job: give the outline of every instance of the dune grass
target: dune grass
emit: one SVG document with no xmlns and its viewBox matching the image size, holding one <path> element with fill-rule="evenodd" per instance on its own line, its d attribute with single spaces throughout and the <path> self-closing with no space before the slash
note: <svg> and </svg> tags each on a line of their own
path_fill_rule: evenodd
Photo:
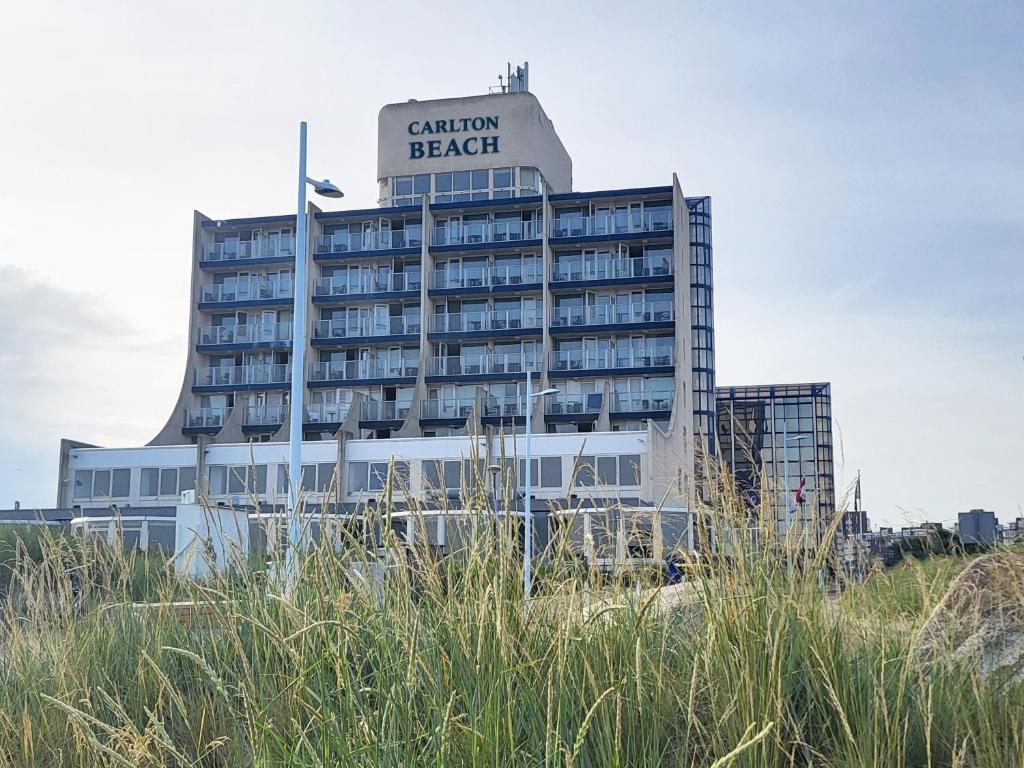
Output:
<svg viewBox="0 0 1024 768">
<path fill-rule="evenodd" d="M 521 595 L 522 575 L 500 528 L 479 538 L 462 556 L 438 562 L 425 550 L 408 551 L 387 535 L 383 555 L 352 538 L 339 552 L 322 546 L 302 561 L 301 581 L 290 599 L 279 596 L 262 571 L 249 569 L 205 584 L 180 583 L 158 563 L 113 552 L 81 540 L 42 535 L 38 557 L 23 556 L 13 566 L 11 597 L 0 620 L 0 765 L 23 766 L 823 766 L 1010 766 L 1024 763 L 1024 690 L 1003 688 L 966 667 L 917 664 L 911 652 L 912 630 L 928 608 L 905 599 L 898 628 L 860 620 L 864 614 L 886 615 L 888 594 L 870 581 L 836 601 L 819 588 L 817 566 L 828 565 L 825 547 L 807 567 L 790 570 L 775 547 L 754 548 L 745 533 L 738 534 L 743 557 L 709 552 L 669 609 L 658 590 L 638 590 L 626 578 L 593 579 L 560 552 L 549 553 L 530 601 Z M 207 610 L 184 626 L 171 608 L 132 606 L 141 597 L 153 603 L 184 599 L 205 602 Z M 742 514 L 739 502 L 719 496 L 704 517 L 723 527 Z M 390 574 L 379 587 L 352 578 L 353 567 L 381 564 Z M 69 561 L 79 568 L 74 581 L 66 574 Z"/>
</svg>

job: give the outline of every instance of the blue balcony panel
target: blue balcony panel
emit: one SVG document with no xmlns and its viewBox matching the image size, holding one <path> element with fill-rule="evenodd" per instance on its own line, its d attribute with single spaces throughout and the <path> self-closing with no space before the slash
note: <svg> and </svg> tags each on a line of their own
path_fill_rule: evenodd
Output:
<svg viewBox="0 0 1024 768">
<path fill-rule="evenodd" d="M 291 340 L 282 340 L 278 341 L 260 341 L 222 344 L 196 344 L 197 351 L 201 353 L 215 353 L 225 351 L 239 351 L 259 349 L 282 349 L 284 350 L 291 349 Z"/>
<path fill-rule="evenodd" d="M 495 381 L 516 381 L 521 380 L 525 381 L 526 376 L 525 372 L 499 372 L 497 373 L 488 373 L 461 375 L 457 374 L 433 375 L 427 375 L 425 379 L 427 383 L 465 383 Z"/>
<path fill-rule="evenodd" d="M 311 346 L 316 347 L 335 347 L 357 345 L 367 345 L 391 343 L 398 343 L 417 342 L 419 338 L 419 333 L 411 334 L 376 335 L 356 336 L 348 336 L 311 339 Z"/>
<path fill-rule="evenodd" d="M 509 249 L 538 248 L 542 246 L 542 238 L 534 239 L 519 239 L 495 241 L 484 241 L 472 243 L 461 243 L 441 245 L 430 245 L 430 252 L 435 254 L 465 252 L 471 252 Z"/>
<path fill-rule="evenodd" d="M 577 413 L 544 414 L 544 420 L 548 423 L 594 423 L 598 418 L 599 412 L 580 412 Z"/>
<path fill-rule="evenodd" d="M 384 291 L 372 293 L 325 295 L 313 296 L 312 300 L 314 304 L 336 304 L 350 302 L 366 301 L 386 299 L 391 300 L 414 299 L 420 297 L 420 290 L 390 291 Z"/>
<path fill-rule="evenodd" d="M 307 380 L 306 386 L 311 389 L 323 388 L 354 387 L 374 386 L 384 384 L 385 386 L 400 385 L 410 385 L 416 383 L 416 376 L 408 377 L 389 377 L 385 379 L 379 377 L 363 379 L 333 379 L 314 381 Z"/>
<path fill-rule="evenodd" d="M 542 282 L 496 285 L 487 285 L 444 288 L 428 288 L 428 295 L 435 296 L 482 295 L 516 294 L 526 292 L 539 292 L 542 288 Z"/>
<path fill-rule="evenodd" d="M 388 248 L 347 251 L 314 253 L 313 257 L 314 261 L 319 262 L 342 261 L 355 259 L 376 258 L 419 255 L 422 247 Z"/>
<path fill-rule="evenodd" d="M 662 230 L 648 230 L 633 232 L 616 233 L 612 232 L 601 234 L 561 237 L 551 236 L 551 242 L 553 246 L 572 245 L 604 242 L 671 240 L 673 236 L 673 230 L 671 228 Z"/>
<path fill-rule="evenodd" d="M 428 339 L 434 341 L 457 340 L 463 338 L 505 338 L 510 337 L 533 336 L 539 337 L 543 335 L 543 328 L 535 328 L 493 329 L 471 330 L 452 332 L 434 332 L 428 333 Z"/>
<path fill-rule="evenodd" d="M 625 376 L 666 375 L 673 374 L 675 370 L 675 365 L 654 366 L 611 368 L 600 368 L 564 370 L 558 370 L 548 369 L 549 378 L 557 378 L 564 379 L 585 376 L 589 377 L 594 376 Z"/>
<path fill-rule="evenodd" d="M 182 434 L 187 435 L 216 435 L 221 430 L 222 426 L 207 426 L 186 426 L 182 428 Z"/>
<path fill-rule="evenodd" d="M 197 393 L 254 391 L 277 390 L 289 390 L 291 385 L 290 382 L 275 382 L 273 383 L 237 384 L 215 385 L 192 385 L 191 391 Z"/>
<path fill-rule="evenodd" d="M 551 326 L 548 331 L 552 335 L 572 335 L 621 331 L 664 330 L 671 330 L 675 328 L 675 320 L 666 320 L 668 321 L 626 322 L 611 324 L 598 324 L 563 326 Z"/>
<path fill-rule="evenodd" d="M 590 280 L 550 281 L 549 286 L 552 291 L 571 290 L 577 290 L 583 288 L 606 287 L 612 287 L 655 284 L 673 284 L 674 275 L 667 275 L 659 275 L 632 277 L 610 278 L 603 278 Z"/>
<path fill-rule="evenodd" d="M 199 302 L 198 309 L 208 311 L 218 311 L 232 309 L 258 307 L 292 306 L 294 302 L 293 297 L 273 297 L 269 298 L 216 302 Z"/>
</svg>

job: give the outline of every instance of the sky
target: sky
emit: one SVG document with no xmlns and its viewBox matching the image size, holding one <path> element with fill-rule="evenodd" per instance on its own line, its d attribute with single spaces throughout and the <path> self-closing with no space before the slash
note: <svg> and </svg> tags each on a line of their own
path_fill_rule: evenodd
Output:
<svg viewBox="0 0 1024 768">
<path fill-rule="evenodd" d="M 531 84 L 573 158 L 576 190 L 669 184 L 675 171 L 687 195 L 712 195 L 718 385 L 818 381 L 832 382 L 837 484 L 844 488 L 862 471 L 864 505 L 876 525 L 952 520 L 969 508 L 993 509 L 1003 522 L 1024 515 L 1024 9 L 1020 2 L 960 3 L 904 2 L 757 3 L 485 2 L 62 2 L 7 0 L 0 35 L 0 226 L 0 395 L 0 508 L 54 505 L 61 436 L 105 446 L 143 445 L 165 424 L 181 386 L 186 353 L 193 209 L 217 218 L 286 213 L 294 209 L 298 122 L 309 121 L 310 174 L 329 177 L 347 192 L 327 209 L 376 206 L 376 113 L 385 103 L 485 93 L 510 62 L 530 61 Z"/>
</svg>

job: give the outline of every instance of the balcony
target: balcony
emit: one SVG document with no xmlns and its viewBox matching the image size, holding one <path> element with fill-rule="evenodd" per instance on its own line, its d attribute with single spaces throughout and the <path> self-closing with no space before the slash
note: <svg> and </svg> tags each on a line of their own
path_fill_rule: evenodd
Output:
<svg viewBox="0 0 1024 768">
<path fill-rule="evenodd" d="M 422 244 L 422 235 L 420 229 L 408 230 L 360 232 L 339 232 L 318 236 L 314 248 L 314 255 L 343 254 L 413 248 L 420 248 Z"/>
<path fill-rule="evenodd" d="M 351 403 L 346 402 L 344 403 L 316 403 L 308 405 L 306 409 L 306 424 L 340 424 L 344 422 L 351 408 Z"/>
<path fill-rule="evenodd" d="M 579 259 L 557 259 L 552 265 L 551 283 L 570 282 L 611 281 L 629 280 L 635 282 L 646 280 L 653 282 L 670 282 L 672 273 L 670 258 L 645 257 L 639 258 Z"/>
<path fill-rule="evenodd" d="M 671 301 L 633 303 L 622 305 L 610 305 L 579 307 L 556 307 L 552 308 L 551 329 L 582 328 L 590 326 L 601 326 L 611 329 L 617 326 L 643 324 L 661 324 L 671 328 L 674 318 L 673 305 Z"/>
<path fill-rule="evenodd" d="M 347 318 L 315 321 L 313 325 L 313 343 L 323 345 L 348 341 L 378 338 L 390 338 L 402 336 L 414 336 L 419 334 L 421 329 L 420 316 L 375 317 L 351 317 Z"/>
<path fill-rule="evenodd" d="M 525 419 L 525 398 L 516 396 L 486 396 L 483 401 L 483 418 L 488 419 L 512 419 L 516 420 Z"/>
<path fill-rule="evenodd" d="M 522 241 L 541 240 L 543 232 L 543 221 L 497 221 L 495 222 L 463 222 L 432 228 L 430 242 L 431 247 L 452 246 L 472 246 L 493 243 L 516 243 Z"/>
<path fill-rule="evenodd" d="M 516 335 L 516 331 L 525 331 L 540 330 L 542 326 L 542 311 L 538 309 L 526 309 L 524 310 L 486 310 L 457 313 L 437 314 L 430 316 L 430 332 L 436 334 L 460 334 L 485 332 L 498 335 Z"/>
<path fill-rule="evenodd" d="M 216 432 L 222 428 L 232 409 L 225 407 L 207 407 L 201 408 L 185 409 L 184 431 L 197 433 Z"/>
<path fill-rule="evenodd" d="M 251 241 L 238 241 L 209 244 L 204 247 L 202 262 L 231 266 L 234 262 L 267 260 L 272 261 L 285 261 L 294 259 L 295 253 L 295 240 L 291 237 L 285 238 L 275 238 L 259 239 Z"/>
<path fill-rule="evenodd" d="M 421 402 L 421 419 L 426 420 L 455 421 L 464 421 L 472 411 L 475 402 L 473 398 L 464 398 L 460 399 L 428 399 Z"/>
<path fill-rule="evenodd" d="M 310 369 L 309 380 L 311 384 L 332 382 L 343 383 L 347 382 L 351 383 L 368 381 L 372 383 L 380 379 L 394 380 L 403 379 L 414 382 L 418 372 L 418 363 L 414 361 L 367 359 L 368 360 L 335 361 L 314 363 Z"/>
<path fill-rule="evenodd" d="M 229 390 L 235 387 L 242 387 L 253 389 L 268 387 L 276 388 L 289 383 L 291 379 L 289 364 L 261 364 L 230 367 L 211 367 L 197 368 L 195 372 L 194 387 L 199 388 L 210 388 L 224 390 Z"/>
<path fill-rule="evenodd" d="M 200 329 L 198 340 L 199 346 L 217 346 L 221 347 L 242 346 L 286 346 L 292 337 L 292 323 L 280 323 L 254 324 L 250 323 L 230 326 L 209 326 Z"/>
<path fill-rule="evenodd" d="M 614 371 L 640 369 L 651 373 L 653 369 L 667 369 L 673 366 L 672 350 L 646 349 L 633 350 L 624 348 L 623 350 L 593 350 L 589 351 L 573 350 L 553 351 L 551 357 L 551 373 L 564 375 L 584 371 Z"/>
<path fill-rule="evenodd" d="M 535 263 L 526 265 L 468 266 L 453 266 L 435 270 L 431 275 L 430 288 L 440 290 L 492 289 L 513 288 L 523 285 L 539 285 L 542 281 L 540 266 Z"/>
<path fill-rule="evenodd" d="M 385 422 L 404 421 L 411 409 L 411 402 L 364 400 L 360 403 L 360 422 Z"/>
<path fill-rule="evenodd" d="M 243 414 L 243 428 L 278 427 L 284 423 L 288 416 L 289 406 L 280 404 L 247 406 Z"/>
<path fill-rule="evenodd" d="M 623 235 L 656 233 L 661 234 L 670 232 L 673 228 L 671 211 L 666 209 L 641 213 L 614 213 L 591 216 L 564 216 L 556 218 L 552 223 L 551 238 L 604 237 L 614 237 Z"/>
<path fill-rule="evenodd" d="M 293 296 L 291 280 L 255 278 L 248 280 L 234 280 L 220 284 L 203 285 L 201 289 L 201 304 L 224 304 L 240 302 L 269 303 L 279 303 L 287 300 L 291 300 Z"/>
<path fill-rule="evenodd" d="M 316 281 L 314 287 L 314 299 L 328 300 L 332 298 L 342 299 L 354 296 L 363 296 L 380 298 L 388 294 L 411 292 L 419 292 L 421 287 L 421 275 L 417 272 L 405 273 L 367 274 L 354 277 L 343 276 L 323 277 Z"/>
<path fill-rule="evenodd" d="M 589 393 L 585 394 L 561 394 L 548 396 L 545 400 L 545 416 L 560 417 L 590 416 L 594 419 L 600 412 L 603 400 L 603 395 L 599 393 Z"/>
<path fill-rule="evenodd" d="M 428 359 L 427 376 L 448 377 L 466 377 L 511 376 L 515 378 L 529 370 L 535 372 L 540 370 L 540 360 L 534 356 L 523 353 L 507 354 L 437 357 Z"/>
<path fill-rule="evenodd" d="M 642 393 L 613 393 L 609 410 L 614 414 L 639 414 L 668 412 L 672 410 L 673 396 L 671 392 L 656 392 Z"/>
</svg>

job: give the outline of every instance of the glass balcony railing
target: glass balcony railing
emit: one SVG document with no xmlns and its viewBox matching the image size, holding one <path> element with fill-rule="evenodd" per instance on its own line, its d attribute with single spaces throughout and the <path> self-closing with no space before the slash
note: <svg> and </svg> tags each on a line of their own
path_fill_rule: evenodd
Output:
<svg viewBox="0 0 1024 768">
<path fill-rule="evenodd" d="M 205 303 L 214 303 L 257 300 L 291 299 L 293 295 L 292 290 L 292 283 L 290 279 L 272 279 L 255 278 L 248 280 L 235 280 L 227 281 L 222 284 L 203 285 L 201 289 L 201 301 Z"/>
<path fill-rule="evenodd" d="M 292 323 L 244 324 L 225 326 L 209 326 L 200 329 L 198 343 L 202 345 L 254 344 L 290 341 L 292 337 Z"/>
<path fill-rule="evenodd" d="M 671 231 L 673 227 L 671 211 L 667 208 L 642 213 L 638 212 L 608 213 L 591 216 L 572 215 L 556 217 L 552 224 L 551 237 L 557 238 L 593 236 L 610 236 L 633 233 Z"/>
<path fill-rule="evenodd" d="M 291 237 L 283 238 L 268 238 L 249 241 L 237 241 L 209 244 L 205 246 L 203 256 L 204 261 L 219 262 L 228 262 L 249 259 L 259 259 L 294 258 L 295 252 L 295 240 Z"/>
<path fill-rule="evenodd" d="M 328 381 L 344 381 L 374 379 L 389 379 L 415 377 L 418 372 L 418 362 L 414 360 L 404 361 L 400 359 L 392 360 L 369 359 L 365 360 L 320 362 L 312 364 L 309 377 L 312 382 Z"/>
<path fill-rule="evenodd" d="M 561 394 L 548 396 L 545 400 L 545 413 L 551 415 L 566 415 L 599 413 L 602 405 L 603 395 L 599 393 L 587 393 L 585 394 Z"/>
<path fill-rule="evenodd" d="M 460 399 L 428 399 L 421 402 L 421 419 L 464 419 L 468 417 L 474 407 L 474 399 L 470 398 Z"/>
<path fill-rule="evenodd" d="M 673 397 L 671 392 L 642 392 L 638 393 L 613 393 L 610 411 L 618 413 L 634 413 L 652 411 L 668 411 L 672 409 Z"/>
<path fill-rule="evenodd" d="M 538 309 L 526 309 L 524 310 L 488 310 L 430 315 L 430 330 L 435 333 L 472 332 L 541 328 L 542 311 Z"/>
<path fill-rule="evenodd" d="M 422 232 L 421 228 L 394 231 L 340 232 L 318 236 L 313 253 L 322 254 L 373 251 L 420 247 L 422 243 Z"/>
<path fill-rule="evenodd" d="M 583 260 L 579 258 L 556 260 L 552 267 L 551 282 L 621 279 L 659 276 L 672 274 L 670 258 L 665 257 L 644 257 L 640 258 L 616 258 Z"/>
<path fill-rule="evenodd" d="M 486 396 L 483 401 L 483 415 L 486 417 L 521 417 L 525 416 L 525 398 L 514 396 Z"/>
<path fill-rule="evenodd" d="M 474 265 L 448 266 L 435 270 L 431 276 L 431 287 L 439 289 L 452 288 L 497 287 L 541 283 L 541 270 L 537 263 L 520 265 L 472 266 Z"/>
<path fill-rule="evenodd" d="M 313 325 L 313 339 L 318 340 L 342 340 L 348 338 L 381 337 L 418 334 L 421 328 L 420 320 L 418 316 L 402 316 L 375 318 L 371 317 L 352 317 L 315 321 Z"/>
<path fill-rule="evenodd" d="M 626 369 L 671 366 L 673 358 L 671 350 L 619 349 L 615 350 L 594 350 L 590 351 L 574 350 L 560 350 L 552 352 L 551 365 L 553 371 L 577 371 L 597 369 Z"/>
<path fill-rule="evenodd" d="M 219 428 L 223 426 L 230 413 L 231 409 L 227 407 L 207 407 L 203 408 L 194 408 L 186 410 L 184 424 L 185 428 Z"/>
<path fill-rule="evenodd" d="M 345 420 L 351 407 L 351 403 L 346 402 L 344 403 L 314 403 L 307 406 L 306 411 L 306 420 L 310 423 L 340 423 Z"/>
<path fill-rule="evenodd" d="M 431 231 L 430 245 L 434 246 L 457 245 L 472 245 L 477 244 L 542 239 L 543 221 L 483 221 L 481 222 L 466 222 L 450 223 L 446 226 L 434 227 Z"/>
<path fill-rule="evenodd" d="M 510 353 L 508 354 L 451 356 L 430 358 L 428 362 L 427 375 L 440 376 L 465 376 L 487 374 L 523 373 L 528 370 L 535 372 L 539 370 L 539 359 L 531 355 Z"/>
<path fill-rule="evenodd" d="M 258 364 L 254 365 L 227 367 L 211 367 L 197 368 L 195 372 L 195 386 L 239 386 L 244 385 L 281 384 L 290 382 L 290 364 Z"/>
<path fill-rule="evenodd" d="M 281 425 L 286 421 L 288 414 L 288 406 L 280 404 L 246 406 L 243 416 L 243 425 L 248 426 L 268 426 Z"/>
<path fill-rule="evenodd" d="M 646 302 L 621 305 L 613 305 L 578 307 L 555 307 L 552 311 L 551 326 L 556 327 L 567 327 L 597 325 L 613 325 L 650 322 L 664 322 L 673 320 L 673 306 L 671 300 L 662 302 Z"/>
<path fill-rule="evenodd" d="M 314 286 L 314 296 L 335 296 L 342 297 L 350 295 L 377 294 L 417 290 L 421 288 L 421 276 L 417 271 L 408 273 L 364 274 L 349 276 L 342 275 L 318 278 Z"/>
<path fill-rule="evenodd" d="M 407 417 L 411 407 L 411 402 L 365 400 L 360 403 L 360 421 L 392 421 L 403 420 Z"/>
</svg>

